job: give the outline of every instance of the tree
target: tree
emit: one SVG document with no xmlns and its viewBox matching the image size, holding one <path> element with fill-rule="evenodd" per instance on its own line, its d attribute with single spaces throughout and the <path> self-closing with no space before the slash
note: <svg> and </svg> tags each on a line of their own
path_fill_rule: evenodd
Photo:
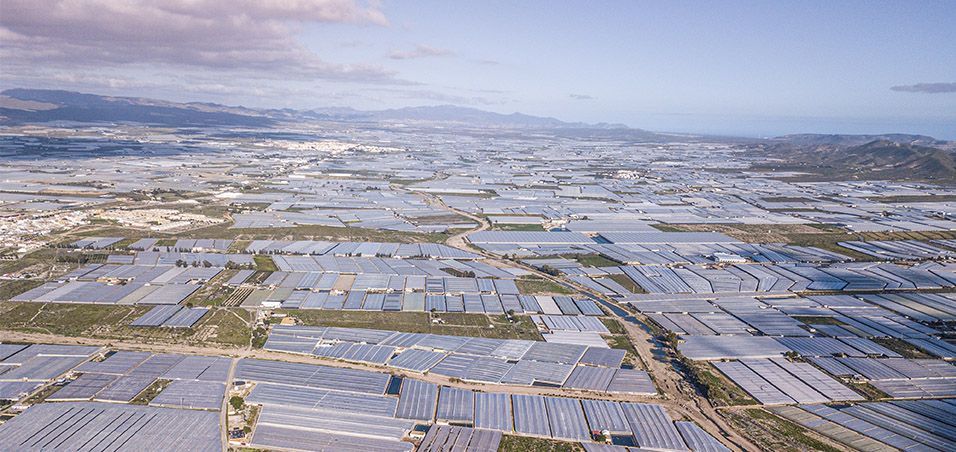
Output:
<svg viewBox="0 0 956 452">
<path fill-rule="evenodd" d="M 541 267 L 541 271 L 549 275 L 554 276 L 560 276 L 561 274 L 560 270 L 551 266 L 546 264 Z"/>
<path fill-rule="evenodd" d="M 230 405 L 236 410 L 241 410 L 244 406 L 244 400 L 242 397 L 238 396 L 232 396 L 229 401 Z"/>
</svg>

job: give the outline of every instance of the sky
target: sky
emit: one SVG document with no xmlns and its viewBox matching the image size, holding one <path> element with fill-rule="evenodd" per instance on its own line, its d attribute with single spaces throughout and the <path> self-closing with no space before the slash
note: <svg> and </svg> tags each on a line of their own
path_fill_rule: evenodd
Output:
<svg viewBox="0 0 956 452">
<path fill-rule="evenodd" d="M 678 1 L 656 2 L 633 1 L 227 0 L 2 0 L 0 7 L 0 87 L 54 88 L 104 94 L 279 108 L 351 107 L 365 110 L 451 104 L 504 113 L 519 112 L 571 121 L 616 123 L 658 131 L 770 137 L 790 133 L 918 133 L 956 140 L 956 1 Z"/>
</svg>

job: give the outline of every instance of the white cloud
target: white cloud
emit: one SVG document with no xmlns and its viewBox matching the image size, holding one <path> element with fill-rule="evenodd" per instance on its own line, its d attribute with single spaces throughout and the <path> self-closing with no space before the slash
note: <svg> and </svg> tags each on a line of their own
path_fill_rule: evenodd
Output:
<svg viewBox="0 0 956 452">
<path fill-rule="evenodd" d="M 453 56 L 454 52 L 448 49 L 439 48 L 423 45 L 417 45 L 413 50 L 400 51 L 396 50 L 389 54 L 389 58 L 397 60 L 402 60 L 423 58 L 432 57 Z"/>
</svg>

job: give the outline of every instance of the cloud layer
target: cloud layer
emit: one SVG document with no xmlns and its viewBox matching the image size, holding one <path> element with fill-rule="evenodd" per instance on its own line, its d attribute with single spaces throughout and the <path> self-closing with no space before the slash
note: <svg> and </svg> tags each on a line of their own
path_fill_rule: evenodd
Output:
<svg viewBox="0 0 956 452">
<path fill-rule="evenodd" d="M 890 88 L 893 91 L 901 92 L 920 93 L 934 94 L 945 93 L 956 93 L 956 82 L 952 82 L 950 83 L 921 83 L 909 85 L 904 85 L 894 86 Z"/>
<path fill-rule="evenodd" d="M 273 73 L 277 76 L 339 80 L 391 81 L 395 73 L 374 65 L 344 65 L 327 62 L 298 43 L 293 36 L 298 25 L 310 23 L 344 23 L 381 26 L 389 23 L 377 6 L 349 0 L 231 0 L 226 2 L 211 0 L 134 0 L 122 2 L 103 0 L 4 0 L 3 13 L 0 17 L 0 58 L 7 62 L 7 71 L 26 70 L 36 64 L 70 69 L 114 65 L 160 65 L 227 70 L 249 75 Z"/>
</svg>

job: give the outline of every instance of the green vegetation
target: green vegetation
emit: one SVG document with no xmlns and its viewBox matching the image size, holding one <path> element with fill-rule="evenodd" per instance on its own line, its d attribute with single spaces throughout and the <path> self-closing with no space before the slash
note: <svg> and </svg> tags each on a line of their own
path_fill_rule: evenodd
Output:
<svg viewBox="0 0 956 452">
<path fill-rule="evenodd" d="M 196 334 L 201 340 L 231 346 L 244 347 L 250 344 L 252 333 L 250 325 L 254 313 L 240 309 L 219 308 L 214 310 L 204 318 L 200 325 L 194 327 Z"/>
<path fill-rule="evenodd" d="M 262 327 L 258 327 L 253 331 L 252 336 L 251 346 L 256 349 L 261 349 L 264 345 L 268 338 L 268 333 L 266 329 Z"/>
<path fill-rule="evenodd" d="M 498 223 L 493 225 L 493 230 L 508 231 L 545 231 L 544 227 L 540 224 L 502 224 Z"/>
<path fill-rule="evenodd" d="M 916 359 L 931 359 L 935 357 L 928 354 L 913 345 L 906 342 L 900 339 L 894 338 L 872 338 L 873 341 L 901 355 L 905 358 Z"/>
<path fill-rule="evenodd" d="M 4 274 L 23 271 L 30 269 L 29 273 L 39 273 L 41 268 L 32 269 L 35 267 L 44 267 L 43 270 L 47 270 L 51 263 L 55 262 L 58 254 L 67 252 L 66 250 L 49 248 L 42 248 L 24 255 L 22 258 L 0 262 L 0 274 Z"/>
<path fill-rule="evenodd" d="M 956 201 L 956 195 L 948 194 L 943 194 L 937 195 L 929 194 L 927 195 L 909 195 L 887 196 L 877 196 L 866 198 L 869 200 L 882 203 L 899 204 L 926 202 L 951 202 Z"/>
<path fill-rule="evenodd" d="M 57 253 L 53 261 L 57 263 L 65 263 L 81 265 L 85 264 L 104 263 L 111 252 L 103 250 L 89 251 L 85 250 L 83 251 L 74 251 Z"/>
<path fill-rule="evenodd" d="M 444 334 L 461 336 L 512 339 L 542 340 L 541 336 L 533 322 L 527 316 L 516 316 L 514 322 L 509 321 L 506 315 L 493 315 L 458 313 L 433 314 L 421 312 L 332 311 L 315 310 L 298 310 L 294 311 L 278 311 L 297 317 L 302 324 L 313 326 L 330 326 L 352 328 L 366 328 L 418 333 Z M 441 319 L 442 323 L 432 322 L 432 318 Z"/>
<path fill-rule="evenodd" d="M 816 324 L 819 325 L 844 325 L 846 324 L 837 319 L 832 317 L 820 316 L 793 316 L 793 318 L 802 322 L 808 325 Z"/>
<path fill-rule="evenodd" d="M 15 296 L 32 289 L 38 287 L 43 284 L 43 280 L 33 279 L 18 279 L 16 280 L 6 280 L 0 281 L 0 301 L 9 299 Z"/>
<path fill-rule="evenodd" d="M 232 253 L 240 253 L 244 251 L 252 242 L 249 240 L 234 240 L 230 245 L 227 252 Z"/>
<path fill-rule="evenodd" d="M 128 324 L 134 319 L 148 311 L 150 307 L 79 304 L 56 304 L 7 302 L 0 305 L 0 329 L 37 333 L 56 334 L 70 336 L 124 337 L 131 334 Z"/>
<path fill-rule="evenodd" d="M 46 400 L 50 396 L 60 389 L 61 386 L 52 385 L 48 385 L 40 389 L 38 392 L 37 392 L 26 399 L 25 404 L 32 405 L 40 403 Z"/>
<path fill-rule="evenodd" d="M 253 256 L 254 261 L 256 265 L 256 269 L 259 271 L 267 271 L 271 272 L 278 271 L 278 268 L 272 259 L 272 258 L 266 255 L 260 255 L 258 254 Z"/>
<path fill-rule="evenodd" d="M 735 384 L 711 371 L 709 365 L 705 363 L 698 363 L 682 357 L 678 362 L 680 367 L 693 385 L 715 406 L 726 406 L 757 405 L 756 401 Z"/>
<path fill-rule="evenodd" d="M 138 240 L 138 238 L 130 237 L 122 240 L 111 245 L 110 248 L 112 250 L 123 250 Z"/>
<path fill-rule="evenodd" d="M 131 402 L 132 404 L 147 405 L 169 385 L 173 381 L 166 379 L 156 379 L 153 383 L 134 398 Z"/>
<path fill-rule="evenodd" d="M 444 267 L 439 269 L 456 277 L 475 278 L 476 276 L 475 271 L 464 271 L 454 268 L 448 267 Z"/>
<path fill-rule="evenodd" d="M 624 274 L 612 274 L 607 277 L 619 284 L 632 293 L 646 293 L 646 291 L 629 277 Z"/>
<path fill-rule="evenodd" d="M 627 333 L 624 327 L 617 319 L 611 318 L 601 318 L 602 323 L 605 325 L 611 334 L 627 334 Z"/>
<path fill-rule="evenodd" d="M 242 397 L 238 396 L 232 396 L 229 400 L 229 404 L 231 405 L 233 409 L 238 410 L 236 411 L 243 409 L 244 405 L 245 405 L 244 400 Z"/>
<path fill-rule="evenodd" d="M 881 400 L 890 398 L 890 395 L 880 390 L 869 383 L 863 382 L 850 381 L 846 384 L 867 398 L 867 400 Z"/>
<path fill-rule="evenodd" d="M 504 435 L 499 446 L 498 452 L 576 452 L 583 451 L 583 447 L 577 443 L 566 442 L 539 438 L 509 435 Z"/>
<path fill-rule="evenodd" d="M 814 247 L 844 255 L 849 257 L 857 261 L 871 261 L 876 258 L 841 246 L 837 242 L 857 240 L 855 238 L 849 237 L 844 233 L 828 233 L 814 234 L 810 234 L 794 234 L 787 236 L 787 243 L 793 245 L 799 246 Z"/>
<path fill-rule="evenodd" d="M 622 363 L 637 368 L 643 367 L 640 363 L 637 357 L 637 351 L 627 335 L 613 335 L 606 338 L 607 342 L 611 348 L 625 350 L 626 354 Z"/>
<path fill-rule="evenodd" d="M 413 179 L 391 178 L 387 178 L 388 182 L 392 184 L 400 185 L 405 186 L 414 184 L 424 182 L 431 180 L 432 179 Z"/>
<path fill-rule="evenodd" d="M 532 295 L 553 294 L 565 295 L 574 293 L 571 289 L 558 284 L 550 280 L 535 276 L 529 276 L 515 280 L 517 287 L 522 294 Z"/>
<path fill-rule="evenodd" d="M 562 275 L 562 271 L 550 265 L 546 264 L 540 267 L 539 270 L 544 273 L 549 275 L 557 277 Z"/>
<path fill-rule="evenodd" d="M 123 237 L 129 239 L 136 239 L 148 236 L 158 238 L 166 237 L 167 238 L 171 237 L 164 233 L 159 233 L 152 231 L 147 232 L 141 229 L 126 227 L 122 226 L 117 223 L 101 220 L 97 221 L 93 221 L 91 226 L 87 229 L 72 231 L 62 244 L 67 244 L 72 242 L 79 238 L 86 237 Z"/>
<path fill-rule="evenodd" d="M 0 330 L 82 337 L 126 340 L 149 343 L 172 343 L 211 344 L 233 346 L 248 346 L 251 338 L 251 312 L 239 309 L 216 308 L 191 328 L 172 328 L 130 327 L 131 322 L 148 311 L 152 307 L 144 306 L 11 302 L 5 302 L 0 305 Z"/>
<path fill-rule="evenodd" d="M 668 224 L 661 223 L 657 224 L 653 224 L 650 226 L 662 232 L 685 232 L 686 230 L 682 228 L 678 225 L 674 225 Z"/>
<path fill-rule="evenodd" d="M 267 209 L 272 203 L 266 202 L 246 202 L 238 206 L 233 207 L 238 210 L 246 210 L 263 211 Z"/>
<path fill-rule="evenodd" d="M 592 267 L 611 267 L 620 266 L 621 263 L 611 260 L 603 256 L 596 254 L 584 254 L 582 255 L 577 255 L 567 256 L 567 258 L 573 259 L 585 266 Z"/>
<path fill-rule="evenodd" d="M 270 276 L 272 272 L 270 271 L 260 271 L 256 270 L 246 281 L 250 284 L 260 284 L 266 280 Z"/>
<path fill-rule="evenodd" d="M 829 452 L 838 452 L 840 449 L 811 435 L 805 428 L 758 408 L 727 412 L 728 419 L 757 444 L 761 445 L 765 450 L 782 451 L 802 451 L 811 450 Z"/>
<path fill-rule="evenodd" d="M 213 278 L 188 297 L 185 301 L 186 305 L 199 306 L 221 306 L 234 292 L 235 288 L 223 284 L 238 272 L 235 270 L 226 269 Z"/>
<path fill-rule="evenodd" d="M 466 217 L 453 213 L 447 213 L 447 214 L 424 216 L 420 217 L 409 217 L 408 220 L 417 225 L 445 225 L 469 223 L 474 225 L 474 221 Z"/>
</svg>

